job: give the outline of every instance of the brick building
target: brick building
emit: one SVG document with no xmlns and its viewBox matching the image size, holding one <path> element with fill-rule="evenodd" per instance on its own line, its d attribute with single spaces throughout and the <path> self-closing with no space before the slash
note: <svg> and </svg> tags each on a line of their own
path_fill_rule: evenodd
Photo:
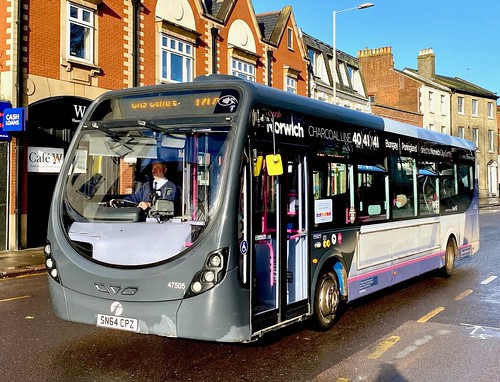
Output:
<svg viewBox="0 0 500 382">
<path fill-rule="evenodd" d="M 477 144 L 477 163 L 480 197 L 498 196 L 498 133 L 497 118 L 495 106 L 498 98 L 496 94 L 459 78 L 454 78 L 435 74 L 435 56 L 432 49 L 421 50 L 417 58 L 418 69 L 406 68 L 402 71 L 395 69 L 392 51 L 390 47 L 367 49 L 357 52 L 368 95 L 372 99 L 372 113 L 471 140 Z"/>
<path fill-rule="evenodd" d="M 406 75 L 401 71 L 394 68 L 394 61 L 391 47 L 384 47 L 375 49 L 366 49 L 358 52 L 358 57 L 368 97 L 370 101 L 373 114 L 418 126 L 423 126 L 423 116 L 419 109 L 419 101 L 417 96 L 418 90 L 421 85 L 419 81 Z"/>
<path fill-rule="evenodd" d="M 27 122 L 25 132 L 13 134 L 0 143 L 0 250 L 37 246 L 44 244 L 48 210 L 60 163 L 83 113 L 92 100 L 107 90 L 169 82 L 187 82 L 197 76 L 214 73 L 231 74 L 307 96 L 307 57 L 291 7 L 257 16 L 250 0 L 49 0 L 45 2 L 30 2 L 26 0 L 0 0 L 0 53 L 0 97 L 14 106 L 26 108 Z M 40 158 L 52 157 L 52 166 L 40 166 Z"/>
</svg>

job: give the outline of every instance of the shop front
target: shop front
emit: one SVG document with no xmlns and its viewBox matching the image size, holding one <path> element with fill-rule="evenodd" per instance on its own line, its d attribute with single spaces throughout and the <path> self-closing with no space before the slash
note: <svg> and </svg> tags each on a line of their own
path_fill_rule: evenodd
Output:
<svg viewBox="0 0 500 382">
<path fill-rule="evenodd" d="M 44 99 L 29 105 L 28 109 L 26 156 L 26 173 L 27 192 L 25 201 L 26 209 L 26 246 L 29 248 L 41 246 L 45 244 L 48 217 L 52 196 L 61 165 L 72 138 L 91 100 L 85 98 L 72 96 L 59 96 Z"/>
</svg>

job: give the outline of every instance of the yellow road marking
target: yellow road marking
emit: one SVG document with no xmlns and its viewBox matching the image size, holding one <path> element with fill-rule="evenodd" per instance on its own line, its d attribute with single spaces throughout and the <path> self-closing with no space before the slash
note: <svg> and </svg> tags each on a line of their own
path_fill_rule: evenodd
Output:
<svg viewBox="0 0 500 382">
<path fill-rule="evenodd" d="M 341 377 L 337 379 L 337 382 L 349 382 L 349 380 L 350 379 Z"/>
<path fill-rule="evenodd" d="M 0 278 L 0 282 L 8 281 L 14 279 L 24 278 L 33 277 L 45 276 L 48 274 L 45 272 L 41 272 L 37 273 L 33 273 L 17 275 L 18 276 L 6 277 Z"/>
<path fill-rule="evenodd" d="M 446 309 L 443 307 L 438 307 L 424 316 L 417 320 L 418 323 L 424 323 L 438 314 L 444 310 Z"/>
<path fill-rule="evenodd" d="M 373 352 L 367 357 L 370 359 L 377 359 L 381 357 L 385 352 L 397 342 L 401 339 L 397 336 L 391 336 L 384 341 L 377 345 L 377 346 Z"/>
<path fill-rule="evenodd" d="M 466 290 L 454 298 L 455 301 L 459 301 L 473 293 L 473 290 L 469 289 Z"/>
<path fill-rule="evenodd" d="M 2 299 L 1 298 L 0 303 L 5 302 L 13 301 L 23 299 L 33 297 L 30 295 L 23 295 L 25 296 L 11 297 L 13 298 Z"/>
<path fill-rule="evenodd" d="M 45 272 L 40 272 L 38 273 L 33 273 L 27 274 L 16 276 L 14 277 L 17 278 L 27 278 L 32 277 L 47 276 L 47 273 Z"/>
</svg>

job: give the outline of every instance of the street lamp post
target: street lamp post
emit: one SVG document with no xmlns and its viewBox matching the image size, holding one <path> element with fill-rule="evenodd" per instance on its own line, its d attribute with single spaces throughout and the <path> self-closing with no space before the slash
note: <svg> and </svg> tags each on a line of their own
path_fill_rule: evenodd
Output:
<svg viewBox="0 0 500 382">
<path fill-rule="evenodd" d="M 360 10 L 372 7 L 375 5 L 372 3 L 363 3 L 355 7 L 342 10 L 338 11 L 333 10 L 333 69 L 332 78 L 333 84 L 333 104 L 336 104 L 337 83 L 336 79 L 337 69 L 337 60 L 336 37 L 336 14 L 356 10 Z"/>
</svg>

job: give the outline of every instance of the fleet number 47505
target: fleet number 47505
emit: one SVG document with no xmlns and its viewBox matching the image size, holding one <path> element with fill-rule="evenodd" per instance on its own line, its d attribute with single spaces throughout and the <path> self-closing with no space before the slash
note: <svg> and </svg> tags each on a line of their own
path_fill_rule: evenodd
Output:
<svg viewBox="0 0 500 382">
<path fill-rule="evenodd" d="M 185 290 L 186 286 L 184 282 L 177 282 L 171 281 L 169 282 L 168 283 L 168 288 L 174 289 L 178 289 Z"/>
</svg>

